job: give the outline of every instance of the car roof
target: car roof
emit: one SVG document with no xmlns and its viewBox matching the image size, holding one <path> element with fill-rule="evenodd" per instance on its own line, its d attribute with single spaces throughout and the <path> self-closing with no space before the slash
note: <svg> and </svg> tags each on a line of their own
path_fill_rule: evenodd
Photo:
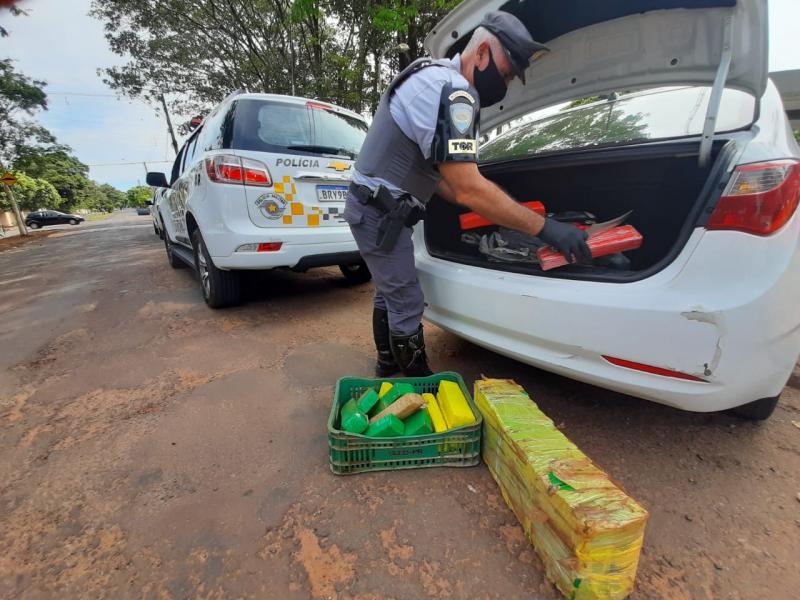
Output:
<svg viewBox="0 0 800 600">
<path fill-rule="evenodd" d="M 314 103 L 332 110 L 366 122 L 365 116 L 332 103 L 311 98 L 277 94 L 245 92 L 228 98 L 222 103 L 230 102 L 241 99 L 251 99 L 280 102 L 302 105 L 310 103 Z"/>
</svg>

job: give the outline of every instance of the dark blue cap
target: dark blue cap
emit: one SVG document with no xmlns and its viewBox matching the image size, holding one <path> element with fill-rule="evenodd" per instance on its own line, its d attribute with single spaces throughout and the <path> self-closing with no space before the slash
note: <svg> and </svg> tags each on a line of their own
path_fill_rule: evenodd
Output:
<svg viewBox="0 0 800 600">
<path fill-rule="evenodd" d="M 531 61 L 549 52 L 549 48 L 535 41 L 526 26 L 516 17 L 509 13 L 501 11 L 490 11 L 484 17 L 479 26 L 485 28 L 498 38 L 505 49 L 512 65 L 520 79 L 525 83 L 525 72 L 529 66 Z"/>
</svg>

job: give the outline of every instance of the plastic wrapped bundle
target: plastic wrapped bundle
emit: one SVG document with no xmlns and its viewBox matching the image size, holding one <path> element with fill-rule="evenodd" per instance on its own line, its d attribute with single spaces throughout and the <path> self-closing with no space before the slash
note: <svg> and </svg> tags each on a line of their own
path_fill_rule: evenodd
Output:
<svg viewBox="0 0 800 600">
<path fill-rule="evenodd" d="M 475 401 L 484 418 L 483 458 L 499 485 L 503 496 L 516 515 L 545 565 L 547 576 L 567 598 L 576 600 L 591 599 L 623 599 L 632 592 L 648 513 L 636 501 L 629 497 L 583 454 L 532 401 L 522 387 L 509 380 L 484 380 L 475 383 Z"/>
</svg>

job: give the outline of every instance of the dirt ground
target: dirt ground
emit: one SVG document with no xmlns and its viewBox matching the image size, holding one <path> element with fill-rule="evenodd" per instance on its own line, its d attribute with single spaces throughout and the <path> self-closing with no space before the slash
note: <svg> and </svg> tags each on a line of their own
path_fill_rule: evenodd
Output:
<svg viewBox="0 0 800 600">
<path fill-rule="evenodd" d="M 147 217 L 118 214 L 107 221 L 61 231 L 0 254 L 0 598 L 348 598 L 364 600 L 441 598 L 554 599 L 561 597 L 544 578 L 541 565 L 485 467 L 412 471 L 335 477 L 327 465 L 326 421 L 335 380 L 346 374 L 368 376 L 371 370 L 370 285 L 349 287 L 335 268 L 302 274 L 270 273 L 250 280 L 246 305 L 217 313 L 206 308 L 189 270 L 171 270 Z M 800 586 L 800 426 L 800 390 L 788 386 L 774 418 L 760 425 L 723 415 L 688 414 L 564 379 L 499 356 L 431 327 L 427 329 L 433 367 L 460 372 L 470 383 L 481 374 L 517 379 L 565 433 L 651 511 L 634 599 L 798 598 Z"/>
</svg>

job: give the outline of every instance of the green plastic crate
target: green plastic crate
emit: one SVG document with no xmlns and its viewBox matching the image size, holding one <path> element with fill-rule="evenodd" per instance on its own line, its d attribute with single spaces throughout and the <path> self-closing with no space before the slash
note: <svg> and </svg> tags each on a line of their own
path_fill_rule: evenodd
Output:
<svg viewBox="0 0 800 600">
<path fill-rule="evenodd" d="M 447 466 L 452 467 L 476 466 L 480 462 L 482 417 L 460 375 L 452 372 L 442 372 L 426 378 L 403 378 L 374 380 L 351 377 L 342 378 L 337 383 L 334 399 L 328 422 L 328 431 L 331 471 L 340 475 L 374 471 Z M 368 388 L 378 390 L 383 380 L 393 383 L 408 383 L 412 385 L 416 393 L 437 393 L 439 384 L 444 379 L 458 384 L 476 417 L 476 423 L 446 432 L 427 435 L 389 438 L 373 438 L 344 432 L 338 429 L 340 407 L 352 398 L 357 398 Z"/>
</svg>

